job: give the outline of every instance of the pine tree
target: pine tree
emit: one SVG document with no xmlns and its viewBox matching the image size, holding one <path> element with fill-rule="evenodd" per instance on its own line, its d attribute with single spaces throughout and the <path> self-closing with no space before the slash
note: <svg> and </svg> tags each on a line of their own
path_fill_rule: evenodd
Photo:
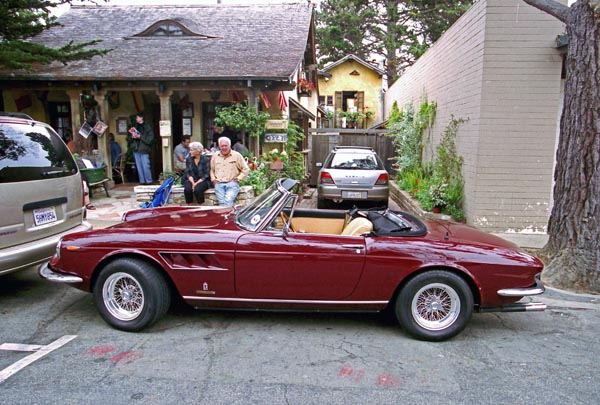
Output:
<svg viewBox="0 0 600 405">
<path fill-rule="evenodd" d="M 374 56 L 383 59 L 388 83 L 393 84 L 405 68 L 411 65 L 474 2 L 472 1 L 440 0 L 324 0 L 317 15 L 317 35 L 318 51 L 321 63 L 335 61 L 349 54 L 353 54 L 365 60 L 371 60 Z"/>
<path fill-rule="evenodd" d="M 56 16 L 51 14 L 51 9 L 63 4 L 70 4 L 73 0 L 0 0 L 0 56 L 0 67 L 12 69 L 22 69 L 29 70 L 35 64 L 49 64 L 56 60 L 65 64 L 75 60 L 90 59 L 94 56 L 107 54 L 108 50 L 96 49 L 89 49 L 88 47 L 98 44 L 99 40 L 82 43 L 70 42 L 59 48 L 51 48 L 28 40 L 33 37 L 52 27 L 60 25 Z"/>
</svg>

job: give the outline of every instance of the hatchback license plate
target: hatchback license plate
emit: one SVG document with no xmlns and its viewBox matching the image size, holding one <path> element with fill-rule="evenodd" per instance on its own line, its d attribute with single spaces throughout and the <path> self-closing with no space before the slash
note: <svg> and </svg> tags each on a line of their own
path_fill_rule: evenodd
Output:
<svg viewBox="0 0 600 405">
<path fill-rule="evenodd" d="M 57 221 L 57 217 L 55 207 L 48 207 L 47 208 L 33 209 L 34 222 L 37 227 L 38 226 Z"/>
<path fill-rule="evenodd" d="M 367 192 L 349 191 L 342 191 L 342 198 L 355 199 L 366 199 L 367 197 Z"/>
</svg>

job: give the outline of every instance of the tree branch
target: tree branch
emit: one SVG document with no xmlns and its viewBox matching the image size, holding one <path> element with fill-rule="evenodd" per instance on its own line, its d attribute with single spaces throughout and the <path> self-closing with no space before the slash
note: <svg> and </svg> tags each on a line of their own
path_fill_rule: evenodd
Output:
<svg viewBox="0 0 600 405">
<path fill-rule="evenodd" d="M 566 23 L 569 10 L 569 7 L 554 0 L 522 0 L 526 3 L 532 6 L 553 16 L 562 22 Z"/>
</svg>

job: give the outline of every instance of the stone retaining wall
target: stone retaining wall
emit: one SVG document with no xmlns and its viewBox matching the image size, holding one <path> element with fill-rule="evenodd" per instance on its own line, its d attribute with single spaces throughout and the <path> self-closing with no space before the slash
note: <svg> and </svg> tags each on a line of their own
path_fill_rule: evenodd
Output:
<svg viewBox="0 0 600 405">
<path fill-rule="evenodd" d="M 141 203 L 150 201 L 159 185 L 142 185 L 133 187 L 136 196 L 136 200 Z M 242 186 L 234 204 L 243 206 L 254 200 L 254 189 L 250 186 Z M 182 185 L 178 185 L 172 187 L 168 204 L 179 205 L 185 205 L 185 198 Z M 202 205 L 218 206 L 218 202 L 213 188 L 212 188 L 205 191 L 205 203 Z"/>
</svg>

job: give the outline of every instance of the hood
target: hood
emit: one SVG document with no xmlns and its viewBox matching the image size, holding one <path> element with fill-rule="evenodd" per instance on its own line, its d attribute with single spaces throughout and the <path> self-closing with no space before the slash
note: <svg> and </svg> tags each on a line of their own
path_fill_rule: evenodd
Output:
<svg viewBox="0 0 600 405">
<path fill-rule="evenodd" d="M 133 210 L 126 213 L 123 218 L 123 222 L 112 228 L 153 228 L 176 227 L 199 228 L 222 228 L 234 223 L 235 214 L 233 209 L 229 207 L 225 208 L 220 207 L 216 208 L 194 207 L 161 207 L 157 208 Z"/>
<path fill-rule="evenodd" d="M 518 245 L 494 235 L 488 233 L 480 230 L 472 226 L 460 223 L 434 219 L 430 219 L 425 221 L 426 222 L 430 237 L 437 239 L 448 241 L 452 243 L 463 244 L 486 246 L 492 248 L 501 248 L 519 251 Z"/>
</svg>

